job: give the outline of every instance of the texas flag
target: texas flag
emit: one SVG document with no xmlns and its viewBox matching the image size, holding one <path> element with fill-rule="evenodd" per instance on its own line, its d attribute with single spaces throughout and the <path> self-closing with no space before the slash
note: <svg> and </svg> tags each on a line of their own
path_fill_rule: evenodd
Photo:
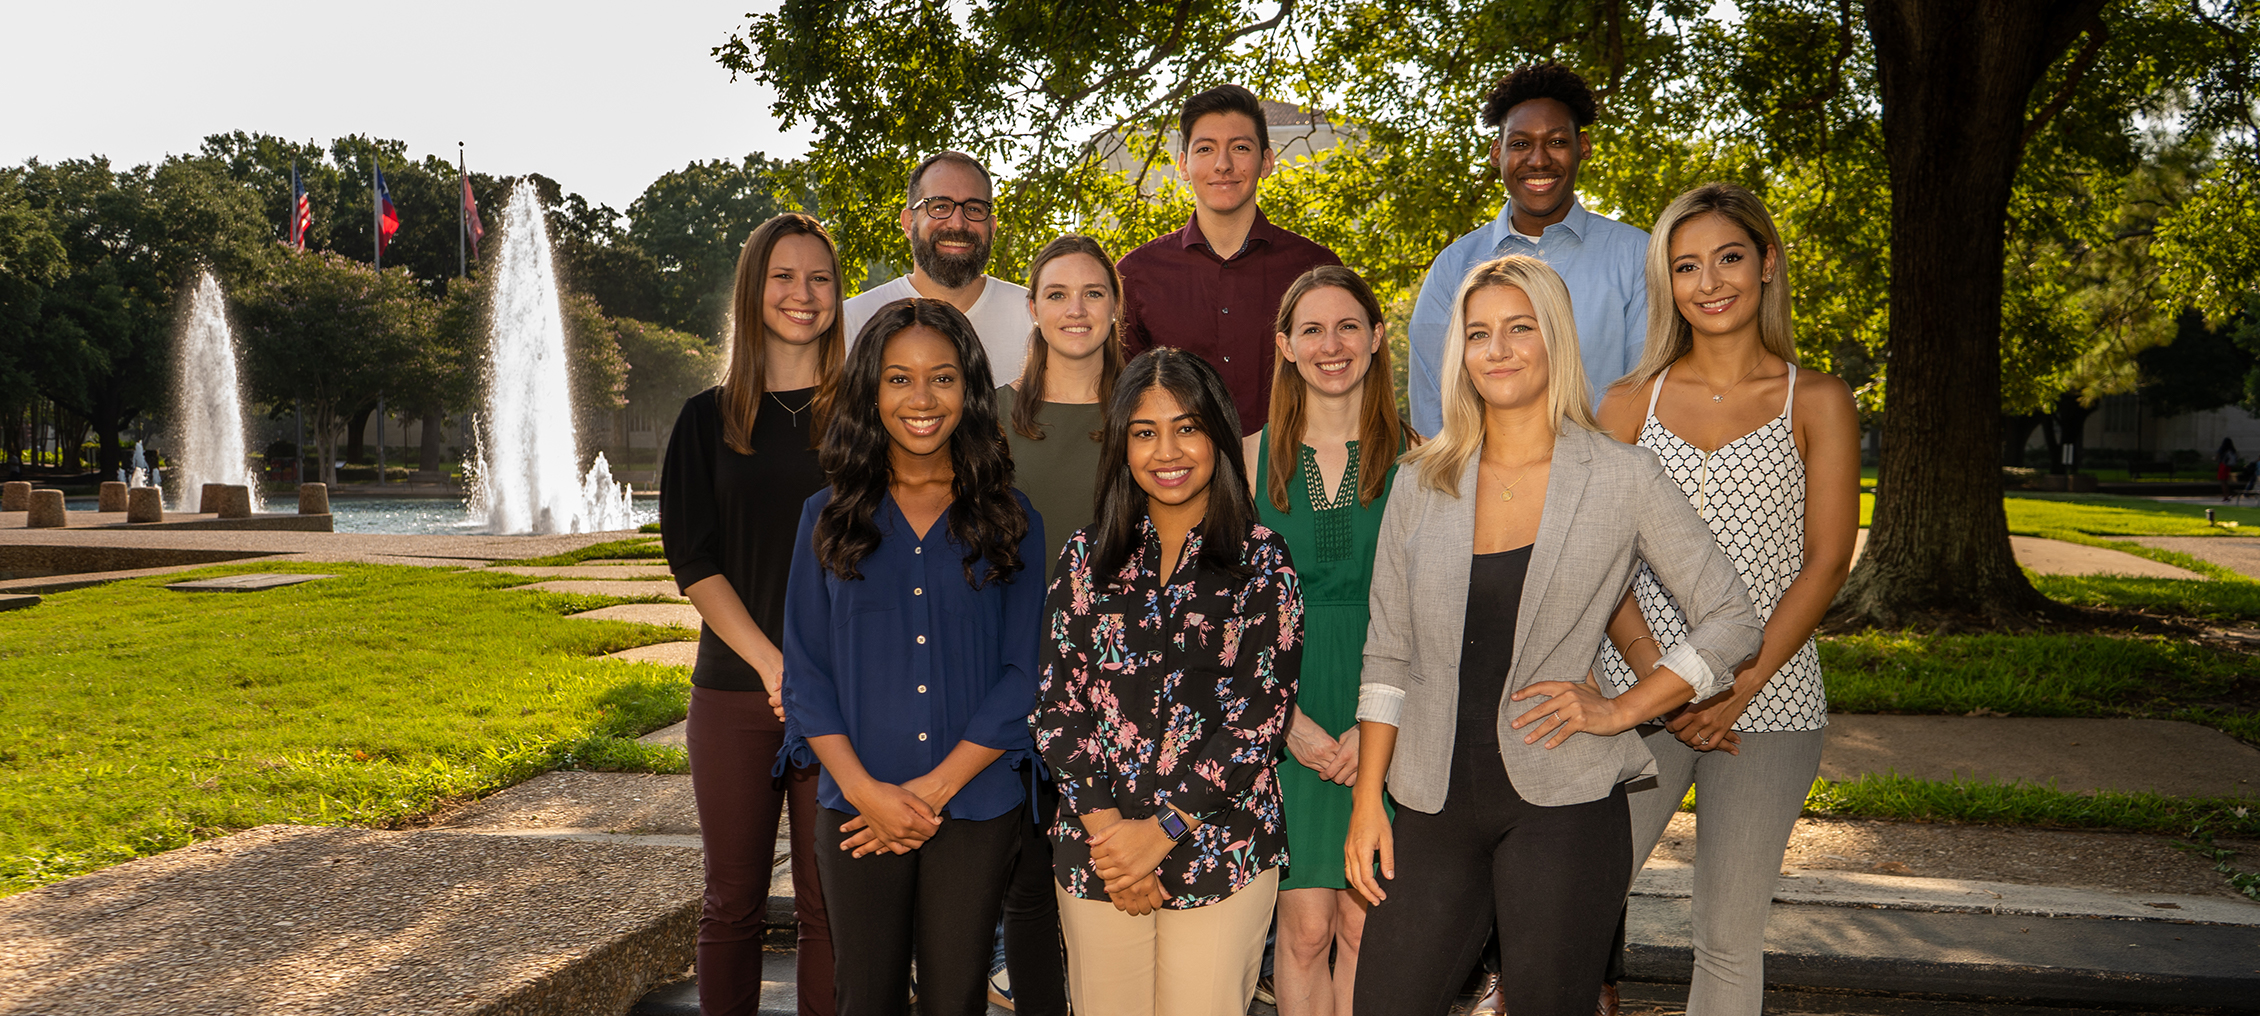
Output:
<svg viewBox="0 0 2260 1016">
<path fill-rule="evenodd" d="M 375 193 L 377 205 L 376 209 L 379 221 L 379 233 L 378 248 L 380 257 L 399 228 L 399 217 L 391 198 L 380 168 L 375 171 Z"/>
<path fill-rule="evenodd" d="M 462 211 L 467 236 L 473 258 L 477 256 L 478 246 L 485 232 L 478 211 L 470 179 L 465 175 L 461 181 L 461 193 Z"/>
<path fill-rule="evenodd" d="M 289 243 L 298 250 L 304 251 L 311 222 L 310 201 L 294 163 L 292 167 L 292 204 L 289 228 Z"/>
</svg>

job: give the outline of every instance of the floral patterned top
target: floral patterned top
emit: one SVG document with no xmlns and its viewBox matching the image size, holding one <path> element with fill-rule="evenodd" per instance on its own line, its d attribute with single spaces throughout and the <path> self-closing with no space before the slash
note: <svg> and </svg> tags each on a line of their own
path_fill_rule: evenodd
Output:
<svg viewBox="0 0 2260 1016">
<path fill-rule="evenodd" d="M 1253 525 L 1243 558 L 1254 574 L 1242 580 L 1200 558 L 1200 532 L 1189 533 L 1174 574 L 1166 582 L 1157 572 L 1162 547 L 1150 521 L 1140 522 L 1141 546 L 1107 589 L 1092 572 L 1090 534 L 1080 530 L 1068 541 L 1046 604 L 1046 627 L 1038 667 L 1041 695 L 1034 738 L 1061 791 L 1060 813 L 1053 827 L 1055 876 L 1066 891 L 1082 899 L 1109 899 L 1091 862 L 1080 815 L 1118 807 L 1126 818 L 1148 818 L 1170 802 L 1204 823 L 1165 857 L 1159 870 L 1169 909 L 1192 909 L 1221 901 L 1288 857 L 1278 767 L 1300 670 L 1303 602 L 1283 539 L 1263 526 Z"/>
</svg>

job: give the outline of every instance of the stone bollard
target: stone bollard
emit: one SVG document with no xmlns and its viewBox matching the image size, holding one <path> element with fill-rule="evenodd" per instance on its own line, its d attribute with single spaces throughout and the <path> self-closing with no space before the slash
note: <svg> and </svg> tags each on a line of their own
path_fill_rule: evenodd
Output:
<svg viewBox="0 0 2260 1016">
<path fill-rule="evenodd" d="M 330 508 L 326 484 L 321 482 L 305 482 L 298 486 L 298 512 L 303 515 L 316 514 L 330 514 Z"/>
<path fill-rule="evenodd" d="M 97 509 L 101 512 L 121 512 L 127 510 L 127 484 L 122 481 L 103 481 L 100 486 Z"/>
<path fill-rule="evenodd" d="M 216 508 L 218 518 L 229 519 L 248 518 L 251 514 L 251 499 L 248 485 L 220 485 Z"/>
<path fill-rule="evenodd" d="M 36 489 L 30 495 L 26 528 L 60 528 L 66 525 L 66 515 L 63 492 L 58 489 Z"/>
<path fill-rule="evenodd" d="M 0 511 L 27 511 L 33 486 L 29 481 L 9 481 L 0 485 Z"/>
<path fill-rule="evenodd" d="M 196 509 L 198 514 L 212 514 L 220 511 L 221 499 L 221 490 L 226 485 L 218 483 L 206 483 L 201 486 Z"/>
<path fill-rule="evenodd" d="M 127 523 L 153 523 L 163 521 L 163 507 L 162 492 L 160 488 L 143 486 L 130 489 L 128 493 Z"/>
</svg>

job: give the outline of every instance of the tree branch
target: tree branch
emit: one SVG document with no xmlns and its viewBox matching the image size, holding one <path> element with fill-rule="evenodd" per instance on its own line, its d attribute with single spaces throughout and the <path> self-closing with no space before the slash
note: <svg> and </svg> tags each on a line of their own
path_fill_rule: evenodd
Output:
<svg viewBox="0 0 2260 1016">
<path fill-rule="evenodd" d="M 1829 82 L 1824 90 L 1783 108 L 1790 111 L 1803 111 L 1821 108 L 1841 92 L 1843 81 L 1843 68 L 1857 45 L 1853 22 L 1854 13 L 1852 0 L 1839 0 L 1840 19 L 1838 36 L 1839 48 L 1831 64 Z"/>
<path fill-rule="evenodd" d="M 2110 36 L 2101 16 L 2096 16 L 2086 29 L 2088 41 L 2069 69 L 2064 83 L 2053 98 L 2026 126 L 2018 145 L 2021 151 L 2069 103 L 2084 75 L 2098 57 L 2101 49 Z"/>
</svg>

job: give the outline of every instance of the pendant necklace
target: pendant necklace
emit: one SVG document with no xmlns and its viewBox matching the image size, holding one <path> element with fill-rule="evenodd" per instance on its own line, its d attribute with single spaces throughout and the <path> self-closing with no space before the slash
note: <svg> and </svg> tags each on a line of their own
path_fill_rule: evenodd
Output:
<svg viewBox="0 0 2260 1016">
<path fill-rule="evenodd" d="M 814 394 L 800 407 L 796 409 L 788 405 L 773 392 L 769 392 L 769 397 L 778 404 L 780 408 L 788 412 L 792 416 L 793 425 L 797 427 L 799 414 L 807 410 L 813 402 Z"/>
<path fill-rule="evenodd" d="M 1527 468 L 1502 490 L 1502 503 L 1507 503 L 1513 500 L 1511 492 L 1512 488 L 1519 483 L 1521 479 L 1525 478 L 1530 470 L 1530 467 L 1525 467 Z"/>
<path fill-rule="evenodd" d="M 1765 359 L 1762 354 L 1749 370 L 1741 377 L 1721 391 L 1717 391 L 1711 395 L 1711 400 L 1715 403 L 1720 402 L 1745 380 L 1755 372 L 1758 367 L 1763 365 Z M 1695 370 L 1691 367 L 1691 372 L 1695 373 L 1707 389 L 1715 388 L 1699 370 Z"/>
</svg>

